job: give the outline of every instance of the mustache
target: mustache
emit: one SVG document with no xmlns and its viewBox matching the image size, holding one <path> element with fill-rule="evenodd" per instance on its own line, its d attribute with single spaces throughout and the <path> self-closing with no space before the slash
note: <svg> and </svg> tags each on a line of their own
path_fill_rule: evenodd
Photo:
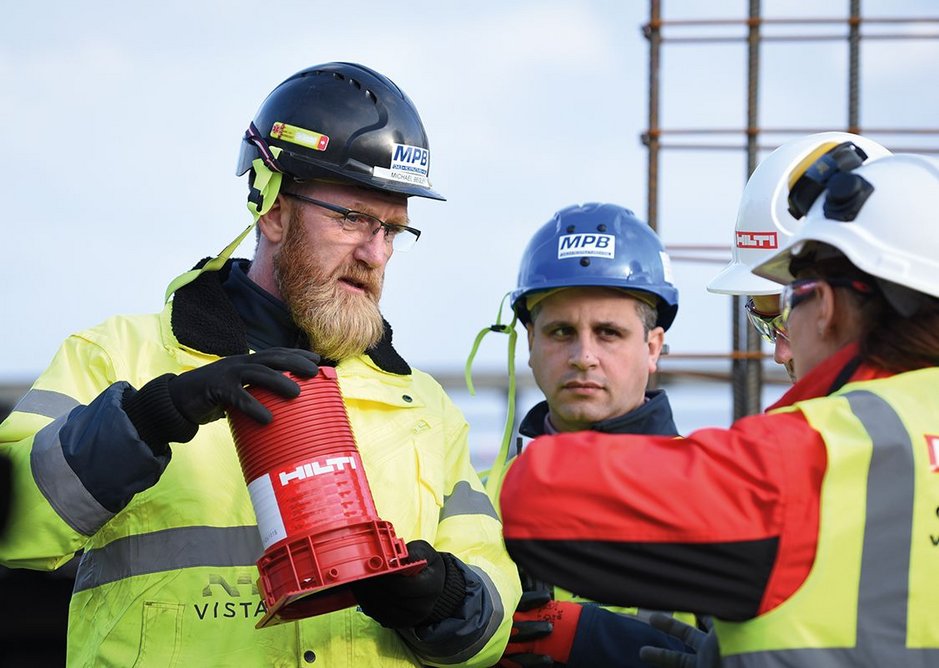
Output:
<svg viewBox="0 0 939 668">
<path fill-rule="evenodd" d="M 359 264 L 350 264 L 335 271 L 333 277 L 336 280 L 342 280 L 346 282 L 351 283 L 364 290 L 373 300 L 377 300 L 381 292 L 383 281 L 383 273 Z"/>
</svg>

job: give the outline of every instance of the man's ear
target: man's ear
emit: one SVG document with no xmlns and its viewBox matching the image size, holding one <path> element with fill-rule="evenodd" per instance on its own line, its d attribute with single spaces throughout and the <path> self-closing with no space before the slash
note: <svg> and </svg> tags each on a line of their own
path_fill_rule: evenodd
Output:
<svg viewBox="0 0 939 668">
<path fill-rule="evenodd" d="M 649 372 L 654 373 L 657 368 L 657 363 L 661 355 L 664 343 L 664 330 L 661 326 L 657 326 L 650 330 L 647 338 L 647 342 L 649 353 Z"/>
<path fill-rule="evenodd" d="M 530 322 L 525 325 L 527 336 L 529 354 L 531 353 L 534 337 L 534 326 L 533 322 Z M 531 367 L 531 359 L 529 355 L 528 365 Z"/>
<path fill-rule="evenodd" d="M 279 195 L 270 210 L 259 218 L 258 223 L 258 227 L 263 237 L 271 244 L 278 244 L 285 238 L 286 232 L 289 222 L 289 211 L 283 204 L 283 195 Z"/>
</svg>

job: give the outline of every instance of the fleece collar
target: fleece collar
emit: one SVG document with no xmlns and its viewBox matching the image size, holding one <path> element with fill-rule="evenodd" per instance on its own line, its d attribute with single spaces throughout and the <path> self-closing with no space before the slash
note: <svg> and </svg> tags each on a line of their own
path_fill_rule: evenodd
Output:
<svg viewBox="0 0 939 668">
<path fill-rule="evenodd" d="M 635 409 L 623 415 L 599 422 L 590 426 L 590 430 L 604 433 L 676 436 L 678 432 L 667 395 L 663 389 L 646 391 L 646 401 Z M 534 438 L 545 434 L 545 420 L 549 409 L 546 401 L 542 401 L 530 410 L 520 424 L 519 433 L 530 438 Z"/>
<path fill-rule="evenodd" d="M 225 288 L 235 262 L 240 264 L 239 270 L 247 267 L 247 260 L 236 259 L 227 261 L 218 271 L 207 271 L 174 293 L 171 317 L 173 332 L 180 344 L 211 355 L 226 356 L 249 353 L 249 328 L 253 332 L 250 338 L 256 344 L 259 332 L 272 326 L 270 321 L 255 325 L 245 323 L 265 312 L 269 315 L 270 305 L 254 304 L 260 297 L 252 292 L 237 287 L 238 295 L 234 302 Z M 410 376 L 411 368 L 392 346 L 392 327 L 385 321 L 384 337 L 365 353 L 377 367 L 389 373 Z M 205 258 L 197 264 L 197 269 L 211 258 Z"/>
</svg>

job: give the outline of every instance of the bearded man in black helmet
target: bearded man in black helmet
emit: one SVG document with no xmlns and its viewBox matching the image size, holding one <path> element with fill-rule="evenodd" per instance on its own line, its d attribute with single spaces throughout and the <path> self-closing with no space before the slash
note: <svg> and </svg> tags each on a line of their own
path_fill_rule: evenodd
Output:
<svg viewBox="0 0 939 668">
<path fill-rule="evenodd" d="M 492 665 L 505 647 L 519 591 L 517 575 L 502 546 L 500 522 L 469 462 L 466 421 L 435 381 L 406 362 L 393 348 L 392 334 L 379 309 L 385 267 L 394 252 L 407 250 L 421 236 L 407 218 L 409 196 L 442 199 L 429 182 L 430 151 L 422 122 L 409 98 L 388 78 L 359 64 L 330 63 L 300 71 L 273 89 L 244 135 L 237 173 L 249 175 L 248 205 L 255 222 L 220 256 L 206 260 L 171 282 L 162 314 L 116 317 L 66 340 L 49 367 L 0 428 L 0 451 L 12 458 L 15 476 L 9 528 L 0 542 L 0 563 L 14 567 L 53 569 L 83 551 L 70 610 L 69 665 L 301 665 L 319 660 L 329 666 Z M 235 409 L 265 424 L 273 416 L 244 389 L 249 384 L 292 398 L 300 389 L 283 371 L 309 378 L 321 364 L 334 364 L 378 513 L 407 543 L 410 559 L 428 562 L 416 575 L 387 574 L 351 584 L 358 606 L 255 631 L 255 623 L 266 613 L 255 584 L 262 549 L 253 509 L 223 415 Z M 259 241 L 253 261 L 227 258 L 256 223 Z"/>
</svg>

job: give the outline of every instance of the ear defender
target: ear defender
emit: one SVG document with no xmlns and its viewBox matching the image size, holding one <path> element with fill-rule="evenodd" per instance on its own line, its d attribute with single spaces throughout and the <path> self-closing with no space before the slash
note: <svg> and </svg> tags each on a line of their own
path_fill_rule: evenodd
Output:
<svg viewBox="0 0 939 668">
<path fill-rule="evenodd" d="M 790 174 L 789 183 L 788 212 L 797 220 L 805 216 L 818 197 L 826 188 L 830 179 L 838 173 L 850 172 L 863 164 L 869 158 L 866 153 L 852 142 L 843 142 L 837 145 L 827 144 L 823 145 L 806 157 Z"/>
</svg>

